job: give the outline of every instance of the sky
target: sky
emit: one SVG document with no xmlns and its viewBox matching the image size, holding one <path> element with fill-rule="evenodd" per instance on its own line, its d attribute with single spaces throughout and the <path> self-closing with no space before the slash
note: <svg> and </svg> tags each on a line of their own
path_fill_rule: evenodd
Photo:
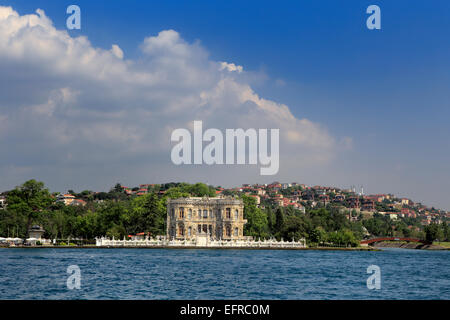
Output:
<svg viewBox="0 0 450 320">
<path fill-rule="evenodd" d="M 53 191 L 107 190 L 117 182 L 130 186 L 174 181 L 201 182 L 225 186 L 278 181 L 342 187 L 363 186 L 365 193 L 391 193 L 450 211 L 450 128 L 448 124 L 450 117 L 450 1 L 173 1 L 0 1 L 0 190 L 10 189 L 32 178 L 43 181 Z M 177 128 L 191 128 L 193 120 L 202 120 L 204 128 L 280 128 L 280 168 L 277 175 L 261 177 L 258 165 L 174 165 L 171 161 L 171 132 Z M 66 7 L 75 3 L 81 8 L 81 30 L 68 30 Z M 373 3 L 381 8 L 381 30 L 368 30 L 366 8 Z"/>
</svg>

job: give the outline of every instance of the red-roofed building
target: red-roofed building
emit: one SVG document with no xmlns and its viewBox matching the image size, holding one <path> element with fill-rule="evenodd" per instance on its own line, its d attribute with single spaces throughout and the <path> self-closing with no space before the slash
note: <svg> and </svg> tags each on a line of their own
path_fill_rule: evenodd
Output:
<svg viewBox="0 0 450 320">
<path fill-rule="evenodd" d="M 85 206 L 87 204 L 86 201 L 85 201 L 81 199 L 75 199 L 69 204 L 72 206 Z"/>
<path fill-rule="evenodd" d="M 360 202 L 358 197 L 349 197 L 348 199 L 347 197 L 346 203 L 347 201 L 347 205 L 349 208 L 353 208 L 356 209 L 360 207 Z"/>
<path fill-rule="evenodd" d="M 402 208 L 401 210 L 401 214 L 406 217 L 410 217 L 415 218 L 417 215 L 415 211 L 407 208 Z"/>
<path fill-rule="evenodd" d="M 260 197 L 257 195 L 248 195 L 251 197 L 255 199 L 256 199 L 256 204 L 259 205 L 260 205 Z"/>
<path fill-rule="evenodd" d="M 65 205 L 69 205 L 75 200 L 75 196 L 70 194 L 63 194 L 58 196 L 56 201 L 64 203 Z"/>
<path fill-rule="evenodd" d="M 150 238 L 151 233 L 149 232 L 146 233 L 142 232 L 140 233 L 135 234 L 137 235 L 128 235 L 129 240 L 145 240 L 146 238 Z"/>
<path fill-rule="evenodd" d="M 375 201 L 371 199 L 364 199 L 362 200 L 361 209 L 363 211 L 368 211 L 370 212 L 375 211 Z"/>
<path fill-rule="evenodd" d="M 318 201 L 323 202 L 325 204 L 329 203 L 329 196 L 325 194 L 320 194 L 318 197 Z"/>
<path fill-rule="evenodd" d="M 364 198 L 372 200 L 379 203 L 383 201 L 385 199 L 385 195 L 369 195 Z"/>
</svg>

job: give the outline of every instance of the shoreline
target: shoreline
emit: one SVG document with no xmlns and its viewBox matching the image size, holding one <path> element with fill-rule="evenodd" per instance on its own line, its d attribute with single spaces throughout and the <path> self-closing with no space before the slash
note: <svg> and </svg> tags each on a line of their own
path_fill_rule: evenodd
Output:
<svg viewBox="0 0 450 320">
<path fill-rule="evenodd" d="M 427 244 L 407 243 L 385 242 L 380 242 L 373 247 L 377 248 L 381 249 L 380 250 L 384 248 L 395 248 L 406 249 L 423 250 L 444 251 L 449 251 L 450 249 L 439 245 L 433 244 Z"/>
<path fill-rule="evenodd" d="M 265 246 L 257 247 L 229 246 L 180 246 L 174 245 L 166 246 L 168 245 L 148 246 L 134 246 L 104 245 L 100 246 L 94 245 L 80 245 L 72 246 L 64 245 L 65 246 L 56 245 L 22 246 L 23 245 L 9 246 L 0 245 L 0 248 L 15 249 L 97 249 L 183 249 L 192 250 L 199 249 L 206 250 L 204 249 L 213 250 L 302 250 L 337 251 L 382 251 L 386 248 L 393 248 L 419 250 L 442 251 L 450 251 L 450 248 L 436 245 L 409 243 L 382 242 L 372 246 L 348 247 L 263 247 Z"/>
<path fill-rule="evenodd" d="M 138 246 L 134 247 L 130 246 L 90 246 L 85 246 L 5 246 L 0 248 L 15 249 L 186 249 L 191 250 L 195 249 L 222 250 L 312 250 L 345 251 L 382 251 L 381 249 L 374 247 L 351 247 L 347 248 L 341 247 L 307 247 L 303 248 L 289 247 L 280 248 L 272 247 L 216 247 L 190 246 Z"/>
</svg>

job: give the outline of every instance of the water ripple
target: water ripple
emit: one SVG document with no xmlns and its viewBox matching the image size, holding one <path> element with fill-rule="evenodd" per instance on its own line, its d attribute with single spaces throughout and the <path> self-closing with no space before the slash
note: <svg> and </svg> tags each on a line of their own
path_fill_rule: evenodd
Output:
<svg viewBox="0 0 450 320">
<path fill-rule="evenodd" d="M 0 299 L 450 299 L 450 251 L 390 250 L 378 252 L 243 250 L 95 249 L 0 249 Z M 367 277 L 366 268 L 373 264 L 380 266 L 382 278 L 382 290 L 368 290 L 366 284 Z M 68 265 L 79 265 L 81 272 L 81 290 L 69 290 L 66 285 Z"/>
</svg>

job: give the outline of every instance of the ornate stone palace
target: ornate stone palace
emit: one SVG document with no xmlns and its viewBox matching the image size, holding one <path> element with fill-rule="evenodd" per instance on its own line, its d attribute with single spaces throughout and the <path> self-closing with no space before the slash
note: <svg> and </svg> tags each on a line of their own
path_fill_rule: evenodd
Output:
<svg viewBox="0 0 450 320">
<path fill-rule="evenodd" d="M 243 230 L 244 224 L 248 221 L 243 218 L 244 209 L 243 200 L 229 197 L 207 198 L 208 197 L 200 198 L 193 197 L 189 198 L 167 199 L 167 235 L 168 239 L 180 240 L 185 239 L 189 240 L 193 239 L 206 238 L 216 240 L 242 240 L 246 238 L 243 234 Z"/>
</svg>

